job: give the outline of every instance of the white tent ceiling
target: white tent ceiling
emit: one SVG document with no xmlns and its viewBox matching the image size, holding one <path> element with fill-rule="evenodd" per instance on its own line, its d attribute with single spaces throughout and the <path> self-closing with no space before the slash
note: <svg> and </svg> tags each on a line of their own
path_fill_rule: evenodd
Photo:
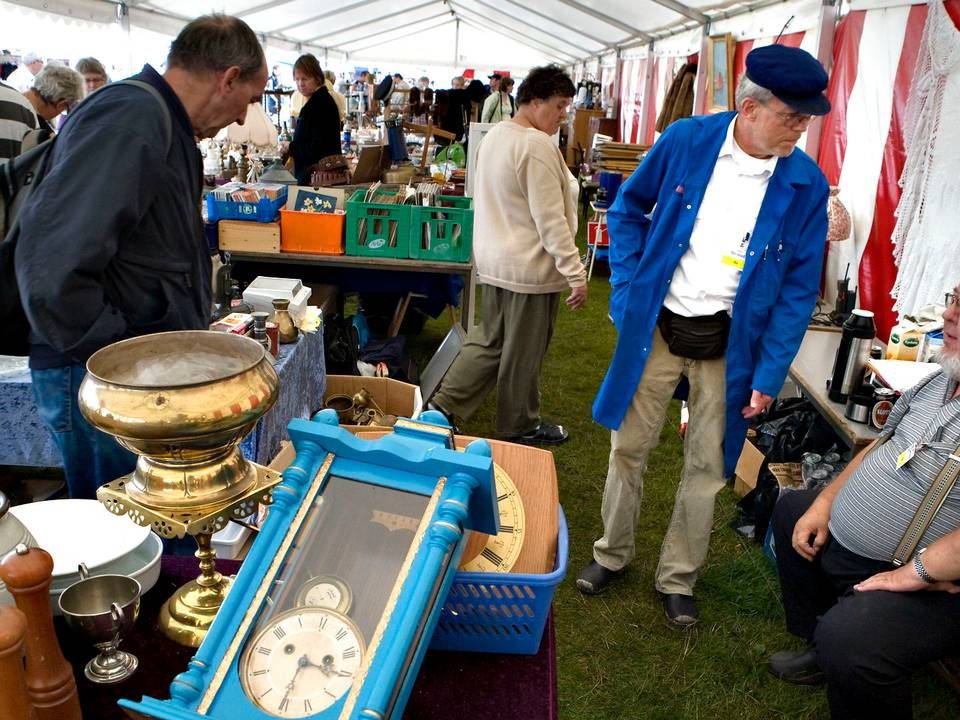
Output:
<svg viewBox="0 0 960 720">
<path fill-rule="evenodd" d="M 15 4 L 93 22 L 119 22 L 173 36 L 186 20 L 208 12 L 221 12 L 239 16 L 263 37 L 265 44 L 291 52 L 310 51 L 322 56 L 322 62 L 392 61 L 398 63 L 521 70 L 551 61 L 572 66 L 617 50 L 647 45 L 652 41 L 737 14 L 773 5 L 788 5 L 784 0 L 737 1 L 718 4 L 710 0 L 475 0 L 368 0 L 335 2 L 320 0 L 130 0 L 123 4 L 112 0 L 14 0 Z"/>
</svg>

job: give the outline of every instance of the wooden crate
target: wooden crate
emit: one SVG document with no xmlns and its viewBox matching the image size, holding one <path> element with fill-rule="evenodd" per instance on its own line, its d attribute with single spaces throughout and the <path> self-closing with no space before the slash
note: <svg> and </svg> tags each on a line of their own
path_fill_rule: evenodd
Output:
<svg viewBox="0 0 960 720">
<path fill-rule="evenodd" d="M 229 220 L 222 220 L 218 223 L 219 245 L 220 250 L 268 253 L 280 253 L 280 221 L 265 223 L 258 222 Z"/>
</svg>

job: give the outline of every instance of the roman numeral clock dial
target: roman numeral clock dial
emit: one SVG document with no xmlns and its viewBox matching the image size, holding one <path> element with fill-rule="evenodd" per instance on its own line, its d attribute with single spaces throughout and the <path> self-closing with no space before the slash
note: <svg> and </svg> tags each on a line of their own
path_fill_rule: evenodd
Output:
<svg viewBox="0 0 960 720">
<path fill-rule="evenodd" d="M 460 564 L 460 570 L 468 572 L 510 572 L 522 550 L 525 528 L 525 517 L 522 499 L 510 477 L 503 468 L 495 464 L 495 480 L 500 529 L 497 535 L 487 535 L 472 533 Z"/>
<path fill-rule="evenodd" d="M 279 615 L 253 636 L 240 660 L 240 677 L 242 688 L 251 701 L 271 716 L 282 718 L 302 718 L 322 711 L 335 703 L 348 692 L 353 683 L 365 650 L 361 632 L 349 617 L 329 608 L 304 606 Z"/>
</svg>

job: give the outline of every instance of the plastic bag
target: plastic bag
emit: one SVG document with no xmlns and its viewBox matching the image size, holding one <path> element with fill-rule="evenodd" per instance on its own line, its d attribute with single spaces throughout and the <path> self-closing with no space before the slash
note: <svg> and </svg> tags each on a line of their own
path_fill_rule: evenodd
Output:
<svg viewBox="0 0 960 720">
<path fill-rule="evenodd" d="M 458 143 L 451 143 L 437 153 L 434 160 L 438 165 L 447 162 L 452 162 L 456 167 L 461 169 L 466 167 L 466 154 L 462 144 Z"/>
</svg>

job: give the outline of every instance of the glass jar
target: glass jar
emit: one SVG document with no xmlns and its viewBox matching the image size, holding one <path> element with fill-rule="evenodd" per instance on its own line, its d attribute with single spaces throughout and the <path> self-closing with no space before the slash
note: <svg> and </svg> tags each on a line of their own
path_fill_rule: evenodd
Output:
<svg viewBox="0 0 960 720">
<path fill-rule="evenodd" d="M 279 342 L 283 344 L 296 342 L 298 337 L 299 331 L 289 312 L 289 300 L 285 299 L 274 299 L 272 302 L 274 309 L 273 315 L 269 319 L 278 326 L 279 334 Z"/>
</svg>

